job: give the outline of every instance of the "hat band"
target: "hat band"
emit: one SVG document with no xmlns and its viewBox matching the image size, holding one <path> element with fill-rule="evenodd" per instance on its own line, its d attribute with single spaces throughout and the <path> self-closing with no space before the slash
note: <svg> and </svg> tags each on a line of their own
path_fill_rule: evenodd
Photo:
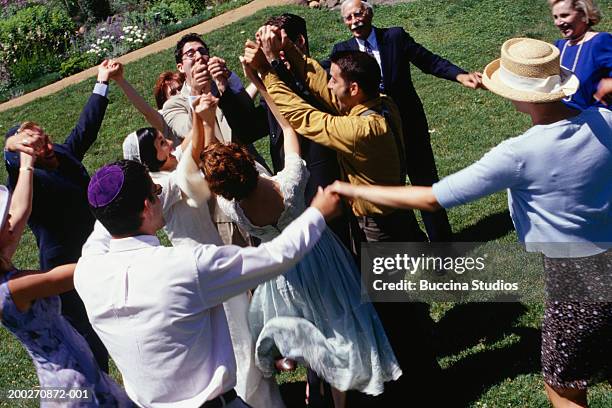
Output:
<svg viewBox="0 0 612 408">
<path fill-rule="evenodd" d="M 524 77 L 516 74 L 506 69 L 500 63 L 499 72 L 498 70 L 499 79 L 506 85 L 514 89 L 524 91 L 546 93 L 556 93 L 562 91 L 561 75 L 553 75 L 546 78 L 540 78 Z"/>
</svg>

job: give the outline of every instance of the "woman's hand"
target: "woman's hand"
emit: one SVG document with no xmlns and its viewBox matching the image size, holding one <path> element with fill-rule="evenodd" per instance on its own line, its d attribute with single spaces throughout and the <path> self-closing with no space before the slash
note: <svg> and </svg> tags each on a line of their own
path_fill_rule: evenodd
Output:
<svg viewBox="0 0 612 408">
<path fill-rule="evenodd" d="M 206 93 L 195 99 L 192 106 L 195 112 L 202 121 L 206 124 L 213 126 L 216 119 L 216 109 L 218 105 L 219 99 L 213 96 L 212 93 Z"/>
</svg>

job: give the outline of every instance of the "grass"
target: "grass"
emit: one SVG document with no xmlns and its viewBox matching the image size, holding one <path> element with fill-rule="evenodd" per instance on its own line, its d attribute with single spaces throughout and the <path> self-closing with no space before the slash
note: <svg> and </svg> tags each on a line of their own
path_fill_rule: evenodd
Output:
<svg viewBox="0 0 612 408">
<path fill-rule="evenodd" d="M 436 322 L 437 340 L 440 362 L 450 381 L 458 386 L 454 393 L 457 407 L 548 407 L 539 368 L 539 329 L 543 308 L 542 304 L 462 304 L 434 303 L 430 310 Z M 496 1 L 492 0 L 421 0 L 409 3 L 376 8 L 375 23 L 380 26 L 404 26 L 418 42 L 468 70 L 482 70 L 486 63 L 498 57 L 501 44 L 509 37 L 528 36 L 552 41 L 559 36 L 552 23 L 545 1 L 519 0 Z M 520 134 L 530 126 L 528 118 L 514 111 L 509 102 L 487 92 L 467 90 L 451 82 L 438 79 L 414 69 L 413 80 L 427 112 L 434 150 L 440 175 L 445 176 L 468 165 L 504 139 Z M 346 29 L 340 22 L 338 13 L 292 6 L 265 10 L 206 36 L 212 53 L 224 57 L 235 71 L 244 42 L 267 16 L 290 10 L 307 19 L 313 57 L 325 58 L 333 44 L 348 37 Z M 26 118 L 43 124 L 48 132 L 59 139 L 70 131 L 92 87 L 91 80 L 11 111 L 0 113 L 0 133 Z M 495 241 L 501 243 L 516 242 L 516 236 L 508 221 L 505 193 L 500 193 L 448 212 L 455 233 L 465 241 Z M 114 85 L 109 96 L 111 101 L 97 142 L 86 157 L 85 164 L 91 171 L 121 156 L 121 142 L 128 133 L 146 124 Z M 4 330 L 0 330 L 0 388 L 16 386 L 31 387 L 37 383 L 31 362 L 20 346 Z M 152 104 L 151 90 L 158 72 L 175 67 L 169 50 L 128 65 L 126 77 Z M 36 267 L 36 249 L 32 236 L 28 232 L 14 261 L 20 267 Z M 612 392 L 609 385 L 601 384 L 591 389 L 590 402 L 592 407 L 612 407 Z M 304 371 L 279 377 L 279 382 L 303 381 Z M 612 16 L 612 0 L 598 0 L 599 6 L 608 17 Z M 606 19 L 597 29 L 611 32 L 612 24 Z M 257 146 L 262 154 L 267 155 L 266 141 Z M 0 180 L 6 180 L 5 170 L 0 168 Z"/>
</svg>

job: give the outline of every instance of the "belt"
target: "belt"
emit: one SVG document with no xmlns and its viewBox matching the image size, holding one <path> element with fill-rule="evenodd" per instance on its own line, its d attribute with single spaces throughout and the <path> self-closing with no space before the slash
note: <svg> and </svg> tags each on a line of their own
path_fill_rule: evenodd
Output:
<svg viewBox="0 0 612 408">
<path fill-rule="evenodd" d="M 204 402 L 199 408 L 220 408 L 226 406 L 230 402 L 237 398 L 237 394 L 235 390 L 231 389 L 223 394 L 211 400 Z"/>
</svg>

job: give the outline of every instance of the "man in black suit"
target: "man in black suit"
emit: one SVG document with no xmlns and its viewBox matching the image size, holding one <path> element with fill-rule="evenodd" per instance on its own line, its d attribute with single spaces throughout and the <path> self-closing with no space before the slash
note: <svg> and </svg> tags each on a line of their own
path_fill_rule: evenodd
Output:
<svg viewBox="0 0 612 408">
<path fill-rule="evenodd" d="M 337 51 L 358 50 L 369 53 L 377 60 L 382 72 L 381 92 L 391 96 L 400 109 L 406 153 L 406 161 L 408 177 L 413 185 L 430 186 L 439 180 L 430 141 L 427 119 L 420 99 L 416 92 L 411 79 L 410 64 L 414 64 L 424 72 L 447 80 L 456 81 L 469 88 L 477 88 L 481 86 L 481 73 L 469 73 L 428 50 L 419 44 L 401 27 L 379 28 L 372 26 L 373 12 L 371 5 L 362 0 L 345 0 L 341 6 L 341 12 L 344 23 L 351 31 L 354 38 L 334 45 L 332 55 Z M 435 213 L 421 212 L 430 241 L 443 242 L 451 241 L 451 230 L 446 212 L 440 211 Z"/>
<path fill-rule="evenodd" d="M 41 126 L 33 122 L 26 122 L 7 131 L 4 155 L 10 190 L 15 188 L 20 172 L 19 152 L 33 143 L 41 142 L 44 148 L 37 156 L 34 169 L 32 210 L 28 223 L 36 239 L 39 250 L 40 270 L 48 270 L 60 265 L 77 262 L 81 254 L 81 249 L 93 229 L 95 219 L 89 209 L 87 198 L 87 189 L 90 179 L 83 162 L 84 157 L 97 138 L 109 101 L 107 96 L 109 78 L 117 71 L 105 60 L 98 68 L 97 80 L 93 91 L 83 109 L 76 125 L 63 143 L 53 143 Z M 76 291 L 72 290 L 61 295 L 62 314 L 87 341 L 101 369 L 108 372 L 108 353 L 89 322 L 84 306 Z"/>
</svg>

